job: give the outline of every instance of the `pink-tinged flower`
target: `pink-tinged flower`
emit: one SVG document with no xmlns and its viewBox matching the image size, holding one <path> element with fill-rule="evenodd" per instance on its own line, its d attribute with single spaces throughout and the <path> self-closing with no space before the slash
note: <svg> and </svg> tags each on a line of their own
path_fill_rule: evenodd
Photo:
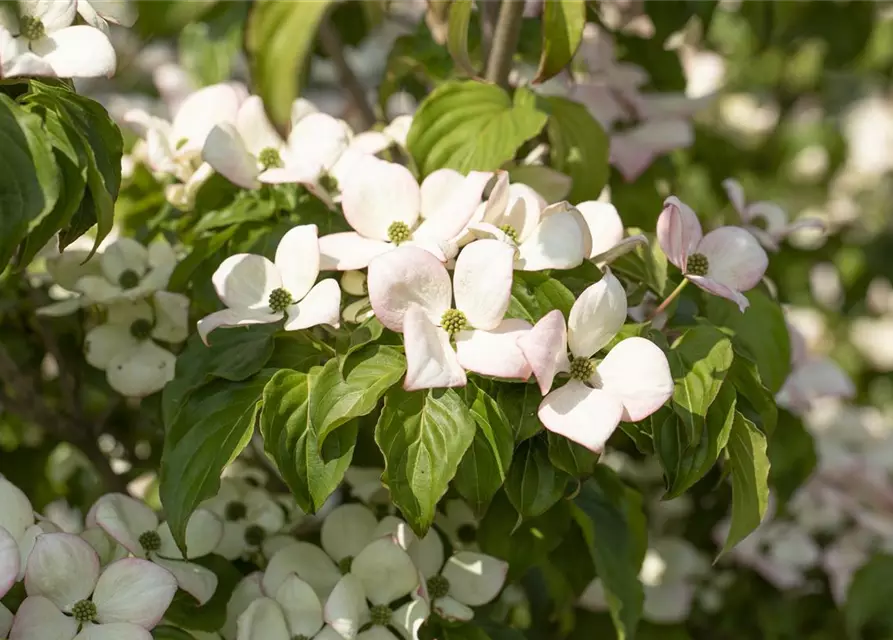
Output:
<svg viewBox="0 0 893 640">
<path fill-rule="evenodd" d="M 478 207 L 484 190 L 492 175 L 484 172 L 471 172 L 467 177 L 451 169 L 441 169 L 429 175 L 420 186 L 408 168 L 368 155 L 357 160 L 341 184 L 344 218 L 355 231 L 327 235 L 319 240 L 323 269 L 349 270 L 364 268 L 376 257 L 401 245 L 419 246 L 429 251 L 443 262 L 455 255 L 455 242 Z"/>
<path fill-rule="evenodd" d="M 72 534 L 51 533 L 39 536 L 29 559 L 25 579 L 25 588 L 28 596 L 18 609 L 10 634 L 10 640 L 32 640 L 36 638 L 51 638 L 55 640 L 104 640 L 110 638 L 117 640 L 150 640 L 149 630 L 156 626 L 169 606 L 177 589 L 177 582 L 170 572 L 145 560 L 130 558 L 114 562 L 101 571 L 98 555 L 87 542 Z"/>
<path fill-rule="evenodd" d="M 803 334 L 788 322 L 791 350 L 791 371 L 776 397 L 777 403 L 796 413 L 804 413 L 810 410 L 814 401 L 823 398 L 853 398 L 855 394 L 855 386 L 847 374 L 830 358 L 810 354 Z"/>
<path fill-rule="evenodd" d="M 194 597 L 200 605 L 207 603 L 216 591 L 218 580 L 216 574 L 203 566 L 187 561 L 177 547 L 167 523 L 160 523 L 157 514 L 144 503 L 122 494 L 107 494 L 98 500 L 88 513 L 87 526 L 98 526 L 113 540 L 124 547 L 136 557 L 147 559 L 169 571 L 176 579 L 179 587 Z M 214 551 L 223 536 L 223 522 L 208 510 L 198 509 L 190 517 L 186 533 L 187 558 L 192 559 L 207 555 Z"/>
<path fill-rule="evenodd" d="M 372 261 L 369 266 L 368 288 L 371 304 L 379 320 L 390 329 L 404 334 L 407 368 L 404 386 L 407 390 L 465 386 L 466 370 L 499 378 L 528 379 L 531 370 L 515 342 L 531 327 L 523 320 L 503 319 L 509 305 L 513 273 L 514 248 L 498 240 L 487 239 L 474 242 L 466 246 L 457 257 L 452 285 L 446 267 L 430 253 L 417 247 L 401 247 Z"/>
<path fill-rule="evenodd" d="M 743 313 L 749 305 L 749 300 L 740 292 L 749 290 L 759 283 L 768 266 L 768 256 L 753 236 L 741 227 L 724 226 L 703 235 L 701 224 L 692 209 L 672 195 L 664 201 L 664 208 L 657 221 L 657 235 L 660 245 L 670 262 L 681 270 L 686 278 L 707 292 L 734 301 Z"/>
<path fill-rule="evenodd" d="M 643 244 L 647 244 L 647 238 L 640 234 L 624 238 L 625 230 L 619 214 L 615 206 L 607 202 L 595 201 L 585 201 L 574 206 L 582 215 L 589 230 L 592 244 L 587 258 L 601 266 L 609 264 L 619 257 Z"/>
<path fill-rule="evenodd" d="M 792 223 L 788 223 L 788 216 L 784 209 L 775 203 L 767 201 L 759 201 L 747 203 L 743 188 L 737 180 L 729 178 L 722 183 L 730 201 L 741 217 L 744 224 L 744 228 L 754 235 L 763 247 L 771 251 L 778 251 L 780 243 L 790 234 L 800 229 L 809 228 L 824 230 L 824 224 L 820 220 L 813 218 L 803 218 Z"/>
<path fill-rule="evenodd" d="M 257 324 L 274 323 L 286 318 L 285 331 L 304 329 L 321 324 L 339 326 L 340 310 L 340 288 L 336 280 L 328 279 L 315 283 L 321 267 L 316 225 L 302 225 L 289 230 L 280 241 L 273 262 L 262 256 L 251 254 L 237 254 L 226 259 L 213 274 L 212 281 L 219 297 L 228 308 L 211 314 L 198 322 L 198 334 L 207 345 L 207 335 L 216 328 Z"/>
<path fill-rule="evenodd" d="M 608 270 L 602 279 L 585 290 L 573 305 L 567 323 L 558 309 L 549 313 L 517 342 L 530 365 L 544 396 L 537 414 L 545 427 L 594 451 L 600 451 L 621 420 L 631 422 L 639 421 L 653 413 L 665 403 L 673 393 L 674 385 L 666 356 L 660 348 L 644 338 L 634 337 L 619 341 L 598 365 L 591 358 L 610 342 L 623 325 L 627 314 L 626 295 L 620 282 Z M 570 381 L 550 393 L 555 376 L 560 372 L 569 374 Z"/>
<path fill-rule="evenodd" d="M 536 271 L 548 269 L 569 269 L 579 266 L 591 253 L 592 238 L 584 217 L 579 210 L 565 202 L 550 205 L 532 188 L 523 184 L 510 184 L 507 172 L 500 172 L 487 201 L 475 217 L 481 217 L 470 225 L 469 229 L 477 234 L 495 238 L 517 248 L 515 268 L 524 271 Z"/>
</svg>

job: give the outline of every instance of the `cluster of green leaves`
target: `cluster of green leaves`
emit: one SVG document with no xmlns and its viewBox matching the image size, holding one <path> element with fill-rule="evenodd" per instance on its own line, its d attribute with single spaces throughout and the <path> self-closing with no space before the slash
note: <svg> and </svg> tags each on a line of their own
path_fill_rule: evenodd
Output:
<svg viewBox="0 0 893 640">
<path fill-rule="evenodd" d="M 112 228 L 113 211 L 120 184 L 122 145 L 121 134 L 106 112 L 98 103 L 77 94 L 67 84 L 60 82 L 25 81 L 0 87 L 0 134 L 4 151 L 0 160 L 0 192 L 3 214 L 0 220 L 0 264 L 9 264 L 14 256 L 19 266 L 24 267 L 58 232 L 60 250 L 96 225 L 96 245 Z"/>
</svg>

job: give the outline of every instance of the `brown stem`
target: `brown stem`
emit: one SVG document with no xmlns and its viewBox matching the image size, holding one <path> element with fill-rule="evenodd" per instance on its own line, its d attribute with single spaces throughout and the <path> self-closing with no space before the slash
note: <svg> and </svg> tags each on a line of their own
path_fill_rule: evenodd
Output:
<svg viewBox="0 0 893 640">
<path fill-rule="evenodd" d="M 512 66 L 514 53 L 515 53 L 520 35 L 525 5 L 524 0 L 503 0 L 499 8 L 499 14 L 493 36 L 493 40 L 486 67 L 486 79 L 505 88 L 509 88 L 508 79 Z"/>
<path fill-rule="evenodd" d="M 492 45 L 495 29 L 499 14 L 500 0 L 481 0 L 478 4 L 481 30 L 483 59 L 488 61 Z"/>
<path fill-rule="evenodd" d="M 366 90 L 348 63 L 344 54 L 344 45 L 338 32 L 327 15 L 320 23 L 318 31 L 319 41 L 325 53 L 329 56 L 336 68 L 341 82 L 350 95 L 352 102 L 359 114 L 363 127 L 367 129 L 372 127 L 376 123 L 377 119 L 374 111 L 369 103 Z"/>
</svg>

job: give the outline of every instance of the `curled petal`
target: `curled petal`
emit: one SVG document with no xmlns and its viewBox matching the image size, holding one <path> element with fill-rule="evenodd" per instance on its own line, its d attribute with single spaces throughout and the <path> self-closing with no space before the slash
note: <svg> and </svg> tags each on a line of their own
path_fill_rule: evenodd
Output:
<svg viewBox="0 0 893 640">
<path fill-rule="evenodd" d="M 518 345 L 529 364 L 537 380 L 541 393 L 545 396 L 551 388 L 555 375 L 560 371 L 567 371 L 569 367 L 567 355 L 567 329 L 565 321 L 560 311 L 556 309 L 550 312 L 538 321 L 530 331 L 518 338 Z"/>
<path fill-rule="evenodd" d="M 450 596 L 437 599 L 433 604 L 434 608 L 437 613 L 446 620 L 464 622 L 474 619 L 474 611 L 469 607 Z"/>
<path fill-rule="evenodd" d="M 505 582 L 508 569 L 508 563 L 488 555 L 467 551 L 460 551 L 451 557 L 444 566 L 442 574 L 449 582 L 450 586 L 449 595 L 465 605 L 474 606 L 480 606 L 493 600 L 502 588 Z"/>
<path fill-rule="evenodd" d="M 649 245 L 648 238 L 642 234 L 638 234 L 621 240 L 615 245 L 602 253 L 594 255 L 592 260 L 601 268 L 612 263 L 615 260 L 640 246 Z"/>
<path fill-rule="evenodd" d="M 559 203 L 543 210 L 543 218 L 530 235 L 518 247 L 518 268 L 527 271 L 538 271 L 548 269 L 570 269 L 580 265 L 591 254 L 592 246 L 590 231 L 582 214 L 565 203 Z M 548 212 L 554 208 L 554 213 Z"/>
<path fill-rule="evenodd" d="M 462 387 L 467 383 L 466 375 L 450 343 L 448 333 L 433 323 L 419 305 L 411 304 L 404 317 L 403 328 L 407 367 L 404 388 L 408 390 L 435 388 Z"/>
<path fill-rule="evenodd" d="M 343 210 L 346 221 L 361 235 L 370 239 L 389 240 L 388 229 L 395 222 L 402 222 L 412 229 L 418 220 L 421 203 L 420 188 L 411 172 L 403 166 L 378 159 L 373 156 L 366 156 L 359 161 L 341 185 Z"/>
<path fill-rule="evenodd" d="M 632 422 L 641 420 L 655 412 L 672 396 L 674 384 L 666 355 L 657 345 L 641 337 L 633 337 L 623 340 L 614 346 L 597 368 L 597 373 L 601 389 L 614 395 L 623 405 L 622 420 Z"/>
<path fill-rule="evenodd" d="M 275 264 L 264 257 L 252 254 L 236 254 L 223 261 L 212 276 L 212 282 L 219 297 L 226 306 L 235 309 L 249 309 L 269 312 L 269 296 L 274 290 L 283 286 L 282 278 Z"/>
<path fill-rule="evenodd" d="M 623 407 L 619 399 L 607 392 L 591 388 L 577 380 L 570 380 L 567 384 L 549 393 L 540 404 L 538 411 L 538 417 L 546 428 L 575 442 L 595 452 L 602 451 L 605 443 L 616 428 L 620 421 L 623 413 Z"/>
<path fill-rule="evenodd" d="M 254 189 L 259 188 L 257 161 L 247 149 L 244 142 L 233 124 L 222 122 L 213 127 L 207 135 L 202 150 L 202 159 L 222 175 L 236 185 L 246 189 Z"/>
<path fill-rule="evenodd" d="M 576 205 L 577 210 L 581 213 L 589 229 L 592 240 L 592 248 L 587 257 L 591 259 L 613 248 L 624 238 L 624 227 L 616 207 L 609 203 L 594 201 L 586 201 Z"/>
<path fill-rule="evenodd" d="M 282 314 L 259 311 L 226 309 L 211 314 L 200 320 L 197 324 L 197 332 L 205 345 L 209 345 L 208 336 L 215 328 L 245 326 L 256 324 L 268 324 L 278 322 L 283 318 Z"/>
<path fill-rule="evenodd" d="M 326 324 L 338 328 L 340 321 L 340 310 L 341 292 L 337 281 L 330 278 L 321 281 L 314 286 L 301 301 L 286 310 L 287 318 L 284 328 L 287 331 L 304 329 L 322 324 Z"/>
<path fill-rule="evenodd" d="M 367 283 L 371 305 L 382 324 L 393 331 L 403 332 L 404 316 L 412 303 L 419 305 L 432 323 L 439 324 L 443 314 L 450 306 L 452 294 L 449 274 L 443 264 L 427 251 L 419 248 L 406 246 L 397 248 L 374 259 L 369 266 Z"/>
<path fill-rule="evenodd" d="M 2 508 L 0 512 L 0 528 L 4 529 L 14 538 L 20 538 L 25 531 L 34 523 L 34 512 L 31 504 L 24 492 L 5 478 L 0 475 L 0 504 Z"/>
<path fill-rule="evenodd" d="M 355 232 L 343 232 L 324 236 L 319 239 L 320 263 L 320 270 L 333 270 L 346 271 L 366 268 L 373 259 L 380 255 L 393 249 L 394 245 L 385 241 L 367 238 Z"/>
<path fill-rule="evenodd" d="M 702 237 L 701 225 L 693 210 L 674 196 L 665 199 L 664 208 L 657 221 L 657 235 L 659 244 L 670 262 L 682 271 L 686 271 L 688 255 L 696 251 Z"/>
<path fill-rule="evenodd" d="M 739 292 L 709 277 L 686 275 L 686 278 L 708 293 L 722 297 L 735 302 L 742 314 L 749 307 L 750 303 L 746 296 Z"/>
<path fill-rule="evenodd" d="M 487 330 L 494 329 L 502 320 L 509 306 L 512 286 L 514 249 L 503 242 L 488 239 L 474 242 L 466 246 L 457 257 L 453 280 L 456 308 L 464 313 L 471 327 Z"/>
<path fill-rule="evenodd" d="M 627 299 L 622 285 L 610 270 L 606 270 L 601 280 L 582 292 L 572 307 L 568 319 L 568 344 L 571 352 L 578 357 L 588 358 L 593 355 L 613 338 L 623 325 L 627 316 Z"/>
<path fill-rule="evenodd" d="M 489 331 L 481 330 L 461 331 L 456 336 L 456 352 L 459 364 L 467 371 L 471 371 L 479 374 L 501 378 L 527 380 L 532 372 L 529 364 L 518 344 L 518 340 L 533 328 L 527 321 L 516 319 L 505 319 L 495 328 Z"/>
<path fill-rule="evenodd" d="M 317 228 L 315 224 L 296 226 L 288 231 L 281 239 L 275 254 L 275 266 L 279 273 L 284 287 L 296 301 L 303 299 L 314 285 L 320 270 L 320 257 Z"/>
<path fill-rule="evenodd" d="M 722 185 L 731 203 L 737 212 L 741 215 L 744 222 L 748 222 L 750 218 L 747 210 L 744 190 L 740 182 L 732 178 L 723 180 Z"/>
<path fill-rule="evenodd" d="M 713 230 L 705 236 L 698 247 L 698 251 L 706 257 L 708 262 L 707 277 L 735 291 L 746 291 L 756 286 L 762 278 L 768 266 L 768 256 L 754 237 L 743 228 L 726 226 Z"/>
</svg>

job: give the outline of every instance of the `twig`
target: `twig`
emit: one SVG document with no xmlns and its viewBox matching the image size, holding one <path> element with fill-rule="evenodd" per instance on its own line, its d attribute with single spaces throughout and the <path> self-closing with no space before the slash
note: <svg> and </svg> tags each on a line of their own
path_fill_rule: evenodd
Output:
<svg viewBox="0 0 893 640">
<path fill-rule="evenodd" d="M 508 79 L 520 35 L 525 5 L 524 0 L 503 0 L 500 6 L 498 18 L 493 36 L 493 40 L 486 68 L 486 79 L 505 88 L 508 88 Z"/>
<path fill-rule="evenodd" d="M 348 63 L 344 54 L 344 45 L 337 30 L 327 15 L 322 20 L 319 26 L 318 33 L 320 43 L 324 51 L 331 59 L 337 70 L 341 83 L 350 95 L 353 103 L 357 109 L 363 126 L 368 129 L 376 123 L 377 119 L 367 97 L 367 92 Z"/>
<path fill-rule="evenodd" d="M 495 31 L 495 27 L 499 14 L 500 0 L 481 0 L 478 4 L 481 30 L 483 59 L 487 60 L 489 57 Z"/>
</svg>

